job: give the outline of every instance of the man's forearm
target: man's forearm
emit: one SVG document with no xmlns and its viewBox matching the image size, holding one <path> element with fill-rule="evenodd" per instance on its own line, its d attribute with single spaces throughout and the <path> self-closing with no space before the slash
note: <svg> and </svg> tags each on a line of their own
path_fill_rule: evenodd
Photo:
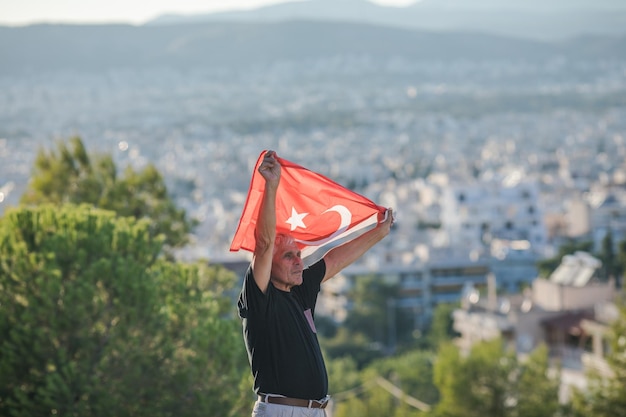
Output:
<svg viewBox="0 0 626 417">
<path fill-rule="evenodd" d="M 330 251 L 325 257 L 327 272 L 325 276 L 324 281 L 339 273 L 343 269 L 357 260 L 366 252 L 388 235 L 391 222 L 388 220 L 380 224 L 374 229 L 351 241 Z"/>
<path fill-rule="evenodd" d="M 265 249 L 272 246 L 275 239 L 276 231 L 276 217 L 275 210 L 276 188 L 268 183 L 266 184 L 257 223 L 255 231 L 256 235 L 256 245 L 261 246 Z"/>
</svg>

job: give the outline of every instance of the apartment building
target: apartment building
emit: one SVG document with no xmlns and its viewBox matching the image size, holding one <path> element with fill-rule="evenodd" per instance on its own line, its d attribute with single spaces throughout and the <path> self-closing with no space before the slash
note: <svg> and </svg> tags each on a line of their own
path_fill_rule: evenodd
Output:
<svg viewBox="0 0 626 417">
<path fill-rule="evenodd" d="M 462 307 L 453 313 L 454 328 L 460 335 L 456 340 L 457 346 L 466 353 L 476 342 L 501 337 L 508 349 L 513 349 L 522 359 L 542 343 L 548 346 L 552 363 L 561 369 L 561 401 L 568 401 L 572 386 L 584 387 L 586 370 L 590 364 L 602 368 L 602 332 L 607 322 L 606 305 L 611 303 L 616 293 L 614 281 L 602 282 L 597 279 L 602 262 L 585 252 L 578 252 L 564 257 L 558 268 L 546 279 L 538 278 L 533 281 L 532 286 L 521 294 L 499 298 L 495 290 L 495 279 L 489 280 L 487 295 L 483 298 L 472 293 L 463 300 Z"/>
<path fill-rule="evenodd" d="M 622 241 L 626 240 L 626 191 L 616 188 L 614 189 L 605 188 L 589 193 L 588 202 L 591 208 L 590 215 L 594 245 L 596 250 L 600 250 L 604 237 L 610 232 L 612 235 L 613 241 L 615 245 Z"/>
<path fill-rule="evenodd" d="M 416 329 L 423 330 L 430 324 L 434 308 L 440 303 L 452 303 L 460 301 L 467 283 L 471 283 L 476 288 L 485 288 L 487 276 L 490 270 L 489 258 L 472 259 L 471 254 L 449 248 L 435 250 L 431 250 L 426 259 L 415 259 L 409 264 L 390 262 L 379 264 L 374 268 L 362 263 L 348 267 L 339 275 L 323 285 L 320 294 L 316 313 L 328 316 L 339 322 L 345 320 L 352 306 L 348 295 L 359 277 L 373 276 L 387 283 L 399 286 L 398 298 L 389 301 L 395 308 L 404 310 L 413 317 Z"/>
<path fill-rule="evenodd" d="M 450 245 L 454 246 L 473 247 L 488 245 L 494 239 L 514 241 L 528 241 L 533 249 L 540 252 L 546 243 L 546 231 L 539 203 L 539 189 L 535 182 L 522 180 L 514 175 L 505 178 L 486 182 L 451 185 L 443 191 L 441 220 L 443 228 L 447 231 Z"/>
</svg>

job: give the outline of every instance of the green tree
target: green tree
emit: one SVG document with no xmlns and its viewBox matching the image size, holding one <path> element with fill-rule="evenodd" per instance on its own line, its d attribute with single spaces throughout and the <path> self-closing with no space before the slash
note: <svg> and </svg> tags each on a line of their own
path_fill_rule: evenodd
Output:
<svg viewBox="0 0 626 417">
<path fill-rule="evenodd" d="M 611 376 L 595 371 L 588 373 L 588 388 L 586 392 L 575 392 L 573 400 L 573 407 L 578 416 L 610 417 L 626 417 L 626 305 L 622 302 L 619 306 L 619 318 L 611 324 L 609 336 L 610 348 L 606 358 L 610 371 Z"/>
<path fill-rule="evenodd" d="M 433 313 L 432 322 L 427 335 L 428 341 L 431 346 L 436 349 L 441 343 L 449 341 L 457 334 L 453 328 L 453 319 L 452 315 L 455 309 L 459 307 L 458 303 L 441 303 L 436 306 Z"/>
<path fill-rule="evenodd" d="M 480 343 L 473 348 L 467 357 L 463 358 L 455 347 L 451 345 L 443 345 L 435 365 L 434 377 L 435 383 L 440 390 L 441 400 L 437 407 L 437 415 L 448 417 L 464 416 L 471 417 L 503 417 L 509 415 L 510 405 L 506 401 L 512 396 L 512 389 L 509 379 L 515 367 L 516 362 L 514 354 L 504 352 L 501 339 L 492 341 Z"/>
<path fill-rule="evenodd" d="M 357 368 L 361 369 L 374 359 L 382 357 L 389 349 L 390 338 L 389 325 L 390 319 L 397 320 L 396 310 L 391 310 L 388 301 L 393 299 L 397 294 L 397 287 L 388 284 L 373 276 L 363 276 L 355 279 L 355 285 L 348 295 L 353 302 L 353 307 L 344 323 L 338 328 L 332 337 L 322 338 L 321 342 L 326 352 L 330 358 L 338 358 L 349 356 L 356 360 Z"/>
<path fill-rule="evenodd" d="M 617 288 L 623 288 L 623 277 L 626 270 L 626 240 L 623 241 L 619 242 L 618 247 L 617 259 L 617 263 L 619 271 L 615 277 L 616 281 Z"/>
<path fill-rule="evenodd" d="M 353 306 L 344 322 L 340 326 L 332 325 L 328 322 L 322 322 L 320 330 L 321 342 L 329 358 L 339 358 L 349 356 L 355 359 L 358 368 L 362 369 L 373 360 L 399 352 L 406 351 L 415 345 L 414 334 L 414 319 L 410 312 L 399 305 L 399 286 L 387 282 L 379 277 L 371 275 L 355 278 L 355 284 L 348 294 Z"/>
<path fill-rule="evenodd" d="M 329 378 L 329 390 L 332 395 L 343 392 L 352 390 L 360 385 L 360 374 L 355 360 L 348 356 L 347 356 L 336 359 L 331 359 L 327 361 L 327 370 Z"/>
<path fill-rule="evenodd" d="M 368 368 L 374 371 L 376 375 L 379 375 L 393 382 L 406 393 L 428 404 L 436 404 L 439 400 L 439 392 L 433 381 L 433 367 L 436 357 L 434 352 L 418 350 L 414 350 L 398 356 L 382 359 L 371 364 Z"/>
<path fill-rule="evenodd" d="M 572 254 L 577 251 L 592 252 L 594 242 L 588 241 L 579 242 L 574 240 L 570 240 L 560 247 L 558 253 L 555 257 L 539 261 L 537 265 L 539 272 L 539 276 L 546 278 L 558 267 L 565 255 Z"/>
<path fill-rule="evenodd" d="M 356 279 L 354 288 L 350 292 L 349 297 L 353 304 L 353 308 L 350 312 L 343 326 L 352 334 L 364 336 L 370 346 L 378 346 L 388 354 L 395 352 L 397 347 L 412 341 L 413 320 L 409 313 L 398 305 L 399 285 L 388 283 L 379 277 L 371 276 L 364 276 Z"/>
<path fill-rule="evenodd" d="M 431 404 L 435 403 L 438 398 L 438 392 L 432 381 L 432 373 L 434 353 L 415 350 L 399 356 L 386 358 L 375 361 L 360 373 L 360 383 L 355 383 L 346 390 L 335 395 L 335 407 L 333 415 L 337 417 L 345 417 L 357 415 L 361 417 L 373 417 L 383 415 L 393 417 L 412 417 L 423 416 Z"/>
<path fill-rule="evenodd" d="M 456 347 L 450 344 L 444 344 L 440 348 L 434 370 L 434 381 L 440 392 L 441 399 L 435 410 L 437 416 L 446 417 L 482 417 L 553 416 L 558 410 L 558 378 L 549 375 L 547 349 L 541 347 L 525 361 L 520 363 L 515 354 L 504 350 L 501 339 L 476 344 L 466 357 L 462 356 Z"/>
<path fill-rule="evenodd" d="M 363 334 L 371 343 L 377 342 L 382 345 L 387 345 L 389 342 L 388 328 L 390 309 L 387 301 L 394 298 L 397 294 L 397 288 L 373 276 L 364 276 L 356 279 L 354 288 L 350 292 L 349 296 L 353 303 L 353 308 L 345 321 L 344 326 L 353 333 Z"/>
<path fill-rule="evenodd" d="M 231 411 L 241 409 L 246 399 L 232 394 L 248 370 L 240 340 L 240 326 L 233 316 L 229 301 L 222 294 L 231 288 L 234 276 L 222 269 L 204 264 L 183 264 L 170 262 L 160 257 L 162 239 L 153 237 L 147 220 L 138 221 L 88 206 L 44 205 L 34 208 L 17 208 L 7 211 L 0 222 L 0 415 L 10 417 L 54 415 L 90 417 L 125 416 L 228 416 Z"/>
<path fill-rule="evenodd" d="M 558 394 L 560 382 L 558 378 L 550 373 L 549 358 L 549 351 L 547 345 L 541 345 L 533 351 L 528 359 L 519 364 L 517 378 L 517 388 L 516 405 L 512 410 L 511 415 L 517 417 L 539 417 L 554 416 L 560 409 Z"/>
<path fill-rule="evenodd" d="M 617 278 L 621 273 L 617 257 L 614 250 L 614 245 L 612 233 L 609 231 L 605 236 L 602 241 L 601 247 L 601 251 L 598 255 L 602 263 L 602 277 L 606 282 L 610 277 Z"/>
<path fill-rule="evenodd" d="M 67 143 L 61 141 L 57 142 L 57 151 L 47 152 L 41 148 L 36 157 L 31 179 L 27 189 L 21 197 L 21 204 L 32 205 L 47 203 L 58 205 L 65 203 L 79 204 L 84 203 L 100 208 L 114 211 L 121 216 L 130 216 L 138 219 L 151 218 L 150 229 L 152 235 L 164 234 L 166 247 L 180 247 L 188 243 L 190 232 L 197 223 L 188 219 L 184 210 L 177 208 L 167 191 L 163 178 L 154 165 L 150 164 L 140 171 L 136 171 L 130 166 L 125 169 L 123 175 L 119 175 L 117 167 L 110 154 L 88 154 L 81 137 L 71 137 Z"/>
</svg>

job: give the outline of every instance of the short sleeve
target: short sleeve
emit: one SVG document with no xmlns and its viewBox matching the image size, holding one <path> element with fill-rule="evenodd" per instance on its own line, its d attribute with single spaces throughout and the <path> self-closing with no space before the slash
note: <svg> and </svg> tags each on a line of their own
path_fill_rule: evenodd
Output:
<svg viewBox="0 0 626 417">
<path fill-rule="evenodd" d="M 267 306 L 269 295 L 262 292 L 256 283 L 252 270 L 252 266 L 249 266 L 244 277 L 244 281 L 238 302 L 238 309 L 240 318 L 248 318 L 248 312 L 253 312 L 262 310 Z"/>
<path fill-rule="evenodd" d="M 321 287 L 321 283 L 326 273 L 326 267 L 325 262 L 323 259 L 307 268 L 303 273 L 303 284 L 291 290 L 299 297 L 305 309 L 309 309 L 314 310 L 318 295 Z"/>
</svg>

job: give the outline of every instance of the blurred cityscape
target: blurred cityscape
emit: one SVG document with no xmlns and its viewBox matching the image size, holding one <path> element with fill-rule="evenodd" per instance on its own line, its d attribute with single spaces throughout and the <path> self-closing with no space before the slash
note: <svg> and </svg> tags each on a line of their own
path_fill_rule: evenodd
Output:
<svg viewBox="0 0 626 417">
<path fill-rule="evenodd" d="M 474 254 L 502 250 L 492 247 L 494 242 L 526 240 L 530 251 L 540 258 L 553 256 L 562 239 L 588 236 L 598 244 L 610 229 L 616 242 L 624 239 L 626 164 L 626 107 L 614 97 L 624 94 L 626 79 L 625 62 L 590 62 L 576 66 L 557 58 L 544 64 L 523 65 L 503 62 L 460 62 L 454 65 L 405 61 L 377 62 L 363 58 L 337 57 L 313 63 L 282 63 L 232 72 L 204 70 L 113 70 L 102 73 L 61 72 L 0 77 L 0 182 L 1 208 L 16 204 L 28 181 L 36 151 L 55 149 L 56 141 L 80 134 L 91 151 L 113 153 L 120 166 L 153 163 L 160 169 L 178 203 L 201 222 L 195 234 L 195 243 L 180 256 L 229 259 L 228 247 L 242 209 L 255 160 L 263 149 L 276 149 L 281 156 L 330 177 L 381 204 L 395 208 L 399 222 L 394 234 L 381 249 L 409 263 L 424 255 L 424 248 L 449 248 Z"/>
<path fill-rule="evenodd" d="M 568 400 L 570 386 L 585 386 L 583 370 L 593 368 L 606 373 L 602 344 L 606 342 L 606 325 L 617 316 L 613 299 L 620 278 L 602 276 L 602 262 L 585 252 L 566 257 L 548 280 L 538 280 L 537 262 L 556 256 L 564 243 L 590 241 L 597 254 L 610 233 L 615 249 L 626 239 L 626 58 L 623 54 L 624 34 L 573 38 L 562 44 L 459 33 L 411 33 L 377 27 L 296 22 L 292 24 L 201 23 L 159 26 L 159 20 L 141 29 L 116 26 L 0 28 L 0 54 L 11 58 L 0 64 L 0 213 L 17 204 L 28 183 L 37 151 L 54 151 L 57 143 L 78 134 L 91 152 L 112 153 L 119 168 L 157 165 L 178 205 L 199 222 L 191 244 L 176 255 L 182 260 L 205 259 L 242 273 L 250 254 L 228 252 L 245 201 L 254 164 L 263 149 L 274 149 L 282 157 L 320 173 L 395 211 L 396 223 L 389 237 L 324 287 L 317 310 L 341 323 L 352 306 L 346 295 L 357 277 L 370 274 L 400 287 L 398 296 L 388 300 L 388 314 L 402 310 L 412 315 L 415 334 L 427 328 L 438 304 L 462 302 L 453 314 L 458 346 L 466 350 L 478 341 L 499 337 L 523 356 L 544 341 L 563 370 L 561 400 Z M 597 12 L 596 30 L 608 15 L 618 24 L 626 13 Z M 395 329 L 380 345 L 393 354 Z M 308 37 L 301 49 L 295 35 L 304 27 Z M 344 7 L 374 7 L 361 1 L 343 1 Z M 264 19 L 292 9 L 268 8 Z M 331 5 L 320 0 L 297 7 Z M 550 27 L 550 15 L 544 15 L 542 31 Z M 214 15 L 216 21 L 245 15 Z M 341 51 L 370 42 L 357 52 Z M 98 39 L 81 38 L 89 32 Z"/>
</svg>

